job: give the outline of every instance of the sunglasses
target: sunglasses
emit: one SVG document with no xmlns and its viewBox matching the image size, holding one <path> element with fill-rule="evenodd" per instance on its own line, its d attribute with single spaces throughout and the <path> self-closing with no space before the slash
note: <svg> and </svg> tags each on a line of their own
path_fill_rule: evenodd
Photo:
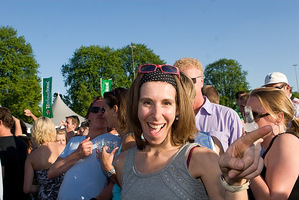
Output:
<svg viewBox="0 0 299 200">
<path fill-rule="evenodd" d="M 285 84 L 281 84 L 283 85 L 277 86 L 274 88 L 281 89 L 285 86 L 287 85 Z"/>
<path fill-rule="evenodd" d="M 267 113 L 263 114 L 260 114 L 256 112 L 252 112 L 253 116 L 255 122 L 258 122 L 260 119 L 261 118 L 265 117 L 271 114 Z"/>
<path fill-rule="evenodd" d="M 203 77 L 201 76 L 201 75 L 190 79 L 192 80 L 195 85 L 197 81 L 197 78 Z"/>
<path fill-rule="evenodd" d="M 94 113 L 98 113 L 101 109 L 101 113 L 104 114 L 105 113 L 105 109 L 102 107 L 92 107 L 90 110 L 90 112 Z"/>
<path fill-rule="evenodd" d="M 155 72 L 158 68 L 162 71 L 161 72 L 168 74 L 173 74 L 178 76 L 179 77 L 180 77 L 180 73 L 178 68 L 174 66 L 170 65 L 163 65 L 149 64 L 145 64 L 140 66 L 139 66 L 138 70 L 138 74 L 142 73 L 146 73 Z"/>
</svg>

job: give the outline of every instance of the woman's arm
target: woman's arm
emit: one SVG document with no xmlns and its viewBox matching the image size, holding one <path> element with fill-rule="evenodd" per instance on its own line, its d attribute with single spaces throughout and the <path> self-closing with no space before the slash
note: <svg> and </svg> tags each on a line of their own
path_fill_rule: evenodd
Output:
<svg viewBox="0 0 299 200">
<path fill-rule="evenodd" d="M 114 169 L 113 162 L 114 157 L 119 148 L 118 147 L 116 148 L 110 153 L 107 152 L 108 147 L 106 146 L 104 146 L 101 151 L 98 149 L 96 149 L 97 157 L 100 161 L 102 170 L 107 174 L 108 174 L 108 172 Z M 110 179 L 113 183 L 117 183 L 117 179 L 115 171 L 114 174 L 109 177 Z"/>
<path fill-rule="evenodd" d="M 114 163 L 114 168 L 115 166 L 117 180 L 119 187 L 122 187 L 122 174 L 125 162 L 125 158 L 126 158 L 127 151 L 123 152 L 115 158 Z"/>
<path fill-rule="evenodd" d="M 207 148 L 198 147 L 193 150 L 193 151 L 191 155 L 191 158 L 188 169 L 190 174 L 195 178 L 201 180 L 204 184 L 210 199 L 224 199 L 225 194 L 225 190 L 224 189 L 221 185 L 219 181 L 219 178 L 221 174 L 220 167 L 219 169 L 218 162 L 219 156 L 213 151 Z"/>
<path fill-rule="evenodd" d="M 25 163 L 24 177 L 24 181 L 23 188 L 24 193 L 36 193 L 38 190 L 39 186 L 37 185 L 33 185 L 34 171 L 33 166 L 32 168 L 31 157 L 33 156 L 28 155 L 28 156 Z"/>
<path fill-rule="evenodd" d="M 265 180 L 259 176 L 253 179 L 251 184 L 251 188 L 254 195 L 257 199 L 287 199 L 291 192 L 298 177 L 299 171 L 299 158 L 297 152 L 299 152 L 299 139 L 293 135 L 289 134 L 284 134 L 277 137 L 273 143 L 265 158 L 265 165 L 267 169 L 266 174 Z"/>
<path fill-rule="evenodd" d="M 252 179 L 260 174 L 263 166 L 263 161 L 260 156 L 261 147 L 259 143 L 255 144 L 257 140 L 258 140 L 266 135 L 272 130 L 271 126 L 260 127 L 258 130 L 246 134 L 241 137 L 235 141 L 229 147 L 225 153 L 221 155 L 219 161 L 219 165 L 222 173 L 224 177 L 223 185 L 226 185 L 225 189 L 226 191 L 226 199 L 247 199 L 247 192 L 248 184 L 247 180 Z M 230 192 L 231 189 L 237 190 L 239 192 Z M 243 189 L 240 191 L 237 189 L 241 187 Z"/>
<path fill-rule="evenodd" d="M 32 110 L 26 109 L 24 111 L 24 115 L 31 117 L 34 121 L 38 118 L 30 111 Z"/>
<path fill-rule="evenodd" d="M 197 148 L 193 151 L 189 167 L 189 171 L 191 175 L 195 178 L 200 179 L 204 184 L 207 191 L 208 195 L 211 200 L 232 199 L 236 199 L 240 200 L 244 199 L 248 199 L 247 194 L 247 190 L 242 191 L 233 193 L 226 191 L 225 190 L 220 181 L 220 177 L 222 173 L 220 169 L 218 164 L 219 156 L 213 151 L 209 149 L 205 148 Z M 239 180 L 241 186 L 247 180 Z"/>
</svg>

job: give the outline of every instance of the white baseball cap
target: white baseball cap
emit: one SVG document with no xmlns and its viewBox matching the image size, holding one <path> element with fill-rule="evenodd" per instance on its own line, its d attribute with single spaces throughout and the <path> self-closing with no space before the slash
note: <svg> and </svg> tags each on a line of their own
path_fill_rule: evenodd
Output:
<svg viewBox="0 0 299 200">
<path fill-rule="evenodd" d="M 264 86 L 271 84 L 281 83 L 285 83 L 288 84 L 288 81 L 286 76 L 284 76 L 286 75 L 280 72 L 271 72 L 273 73 L 269 73 L 265 78 L 265 82 Z"/>
</svg>

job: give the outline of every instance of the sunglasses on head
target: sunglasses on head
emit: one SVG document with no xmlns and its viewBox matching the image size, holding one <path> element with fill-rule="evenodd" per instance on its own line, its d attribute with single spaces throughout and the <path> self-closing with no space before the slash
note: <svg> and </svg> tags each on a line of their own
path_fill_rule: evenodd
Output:
<svg viewBox="0 0 299 200">
<path fill-rule="evenodd" d="M 92 107 L 90 110 L 90 112 L 94 113 L 98 113 L 101 109 L 101 113 L 104 114 L 105 113 L 105 109 L 102 107 Z"/>
<path fill-rule="evenodd" d="M 267 113 L 263 114 L 260 114 L 256 112 L 252 112 L 253 116 L 255 122 L 258 122 L 260 119 L 261 118 L 265 117 L 271 114 Z"/>
<path fill-rule="evenodd" d="M 168 74 L 173 74 L 178 76 L 179 77 L 180 77 L 180 73 L 178 68 L 174 66 L 170 65 L 163 65 L 149 64 L 145 64 L 140 66 L 139 66 L 138 70 L 138 74 L 143 73 L 148 73 L 155 72 L 158 68 L 162 71 L 161 72 Z"/>
</svg>

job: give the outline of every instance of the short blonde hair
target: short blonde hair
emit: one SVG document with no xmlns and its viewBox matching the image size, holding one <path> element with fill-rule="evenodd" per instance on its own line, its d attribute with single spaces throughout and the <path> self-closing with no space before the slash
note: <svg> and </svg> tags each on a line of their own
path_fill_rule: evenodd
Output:
<svg viewBox="0 0 299 200">
<path fill-rule="evenodd" d="M 49 118 L 45 117 L 41 117 L 34 121 L 31 131 L 32 137 L 34 141 L 37 146 L 47 142 L 55 142 L 56 140 L 56 130 L 55 126 L 51 120 Z"/>
<path fill-rule="evenodd" d="M 181 70 L 179 71 L 183 71 L 188 68 L 193 67 L 199 70 L 203 73 L 203 69 L 202 65 L 200 61 L 196 59 L 191 57 L 189 58 L 185 57 L 180 59 L 175 62 L 174 66 L 178 67 Z"/>
</svg>

